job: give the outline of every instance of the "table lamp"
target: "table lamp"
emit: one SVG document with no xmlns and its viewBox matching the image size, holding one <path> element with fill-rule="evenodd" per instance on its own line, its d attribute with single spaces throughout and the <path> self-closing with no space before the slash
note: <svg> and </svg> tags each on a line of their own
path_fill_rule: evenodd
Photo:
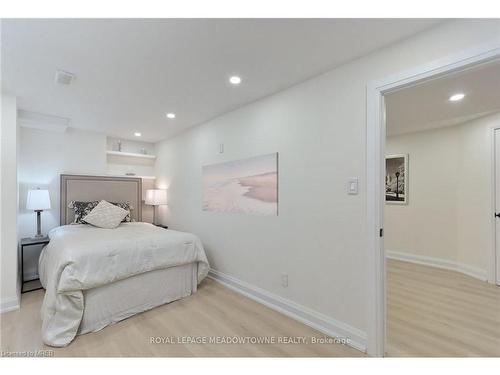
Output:
<svg viewBox="0 0 500 375">
<path fill-rule="evenodd" d="M 41 212 L 51 208 L 49 190 L 38 189 L 33 190 L 29 190 L 28 193 L 26 207 L 29 210 L 35 210 L 37 217 L 37 234 L 31 238 L 38 239 L 44 237 L 41 233 Z"/>
<path fill-rule="evenodd" d="M 163 189 L 149 189 L 146 191 L 146 195 L 145 204 L 154 206 L 153 211 L 153 224 L 156 225 L 156 206 L 162 205 L 166 205 L 167 203 L 167 190 Z"/>
</svg>

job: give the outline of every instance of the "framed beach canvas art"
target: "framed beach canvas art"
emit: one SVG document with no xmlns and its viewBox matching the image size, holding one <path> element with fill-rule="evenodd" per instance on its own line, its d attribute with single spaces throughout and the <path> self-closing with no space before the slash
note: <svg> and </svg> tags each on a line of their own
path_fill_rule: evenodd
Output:
<svg viewBox="0 0 500 375">
<path fill-rule="evenodd" d="M 408 154 L 398 154 L 396 155 L 386 155 L 386 170 L 385 193 L 385 200 L 387 204 L 408 204 Z"/>
<path fill-rule="evenodd" d="M 203 210 L 220 213 L 239 213 L 259 215 L 278 215 L 278 153 L 273 153 L 260 156 L 217 164 L 202 167 L 203 197 Z"/>
</svg>

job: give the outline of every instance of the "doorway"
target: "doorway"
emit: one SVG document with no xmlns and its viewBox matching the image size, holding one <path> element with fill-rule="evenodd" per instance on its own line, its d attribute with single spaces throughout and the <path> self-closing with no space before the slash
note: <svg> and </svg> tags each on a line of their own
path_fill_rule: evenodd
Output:
<svg viewBox="0 0 500 375">
<path fill-rule="evenodd" d="M 386 293 L 385 289 L 386 283 L 385 273 L 386 269 L 383 226 L 384 218 L 385 184 L 385 138 L 386 134 L 385 111 L 385 96 L 390 93 L 429 80 L 434 79 L 484 63 L 488 62 L 500 57 L 500 49 L 497 43 L 481 46 L 447 58 L 392 76 L 370 83 L 367 88 L 367 218 L 368 232 L 369 292 L 369 320 L 367 336 L 368 353 L 377 356 L 384 356 L 386 347 Z M 489 271 L 490 277 L 493 271 Z"/>
<path fill-rule="evenodd" d="M 496 264 L 492 253 L 492 167 L 491 131 L 500 121 L 500 60 L 476 65 L 432 80 L 428 80 L 385 95 L 386 125 L 385 159 L 386 164 L 384 216 L 386 269 L 386 305 L 387 336 L 386 356 L 500 356 L 500 288 L 493 287 L 494 278 L 489 277 L 489 270 Z"/>
</svg>

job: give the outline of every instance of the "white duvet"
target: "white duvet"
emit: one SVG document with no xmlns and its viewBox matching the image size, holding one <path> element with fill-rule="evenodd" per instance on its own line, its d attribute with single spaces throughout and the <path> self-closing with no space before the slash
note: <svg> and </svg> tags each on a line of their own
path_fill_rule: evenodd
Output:
<svg viewBox="0 0 500 375">
<path fill-rule="evenodd" d="M 198 262 L 198 283 L 207 276 L 209 265 L 201 241 L 193 234 L 164 229 L 147 223 L 122 223 L 117 229 L 102 229 L 87 225 L 68 225 L 55 228 L 49 232 L 50 242 L 42 251 L 39 262 L 40 281 L 46 290 L 41 312 L 42 318 L 42 338 L 46 344 L 59 347 L 68 345 L 76 335 L 82 318 L 84 309 L 83 290 L 94 288 L 149 271 Z"/>
</svg>

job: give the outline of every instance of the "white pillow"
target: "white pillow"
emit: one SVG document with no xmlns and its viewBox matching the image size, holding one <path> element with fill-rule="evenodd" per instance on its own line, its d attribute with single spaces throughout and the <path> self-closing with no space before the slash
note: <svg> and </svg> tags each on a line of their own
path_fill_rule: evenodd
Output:
<svg viewBox="0 0 500 375">
<path fill-rule="evenodd" d="M 129 213 L 128 211 L 110 203 L 102 199 L 95 208 L 91 210 L 89 214 L 84 217 L 83 220 L 88 223 L 101 228 L 110 229 L 116 228 Z"/>
</svg>

